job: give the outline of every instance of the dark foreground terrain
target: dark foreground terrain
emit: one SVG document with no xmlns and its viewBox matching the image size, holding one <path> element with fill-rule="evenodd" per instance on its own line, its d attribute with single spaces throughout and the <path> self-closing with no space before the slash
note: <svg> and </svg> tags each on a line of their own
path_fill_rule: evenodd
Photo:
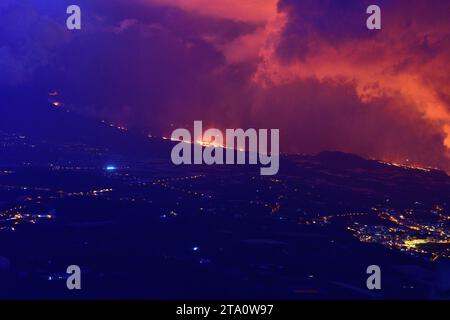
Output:
<svg viewBox="0 0 450 320">
<path fill-rule="evenodd" d="M 20 298 L 41 299 L 102 298 L 197 299 L 384 299 L 450 299 L 450 218 L 449 214 L 450 178 L 443 172 L 384 163 L 337 152 L 326 152 L 314 156 L 300 155 L 283 156 L 279 174 L 273 177 L 261 177 L 257 166 L 176 167 L 169 162 L 172 142 L 158 138 L 148 138 L 108 123 L 85 119 L 61 110 L 50 110 L 47 123 L 34 123 L 32 117 L 2 118 L 0 130 L 0 297 L 10 299 Z M 75 264 L 82 268 L 82 291 L 69 291 L 66 287 L 66 267 Z M 366 288 L 366 268 L 374 263 L 382 269 L 382 290 L 372 292 Z"/>
</svg>

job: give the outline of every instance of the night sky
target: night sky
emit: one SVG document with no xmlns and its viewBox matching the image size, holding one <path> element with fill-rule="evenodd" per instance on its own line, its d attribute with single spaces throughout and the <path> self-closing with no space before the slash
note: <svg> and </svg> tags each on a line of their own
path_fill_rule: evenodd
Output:
<svg viewBox="0 0 450 320">
<path fill-rule="evenodd" d="M 280 128 L 282 152 L 314 153 L 325 150 L 337 150 L 354 153 L 367 157 L 399 162 L 409 162 L 450 170 L 450 1 L 404 0 L 380 1 L 340 0 L 106 0 L 0 0 L 0 96 L 2 106 L 8 104 L 15 90 L 41 92 L 44 96 L 51 90 L 59 91 L 67 107 L 74 111 L 158 135 L 168 135 L 175 128 L 192 126 L 194 120 L 202 120 L 208 127 L 229 128 Z M 66 27 L 66 7 L 71 4 L 80 5 L 82 12 L 82 30 L 69 32 Z M 366 28 L 366 7 L 376 3 L 382 8 L 382 31 L 371 31 Z"/>
</svg>

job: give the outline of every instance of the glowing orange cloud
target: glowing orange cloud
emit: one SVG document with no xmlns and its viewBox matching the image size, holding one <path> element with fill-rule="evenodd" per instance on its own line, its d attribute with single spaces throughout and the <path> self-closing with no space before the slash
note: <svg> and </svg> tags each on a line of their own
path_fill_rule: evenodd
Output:
<svg viewBox="0 0 450 320">
<path fill-rule="evenodd" d="M 213 17 L 233 20 L 238 21 L 257 23 L 264 23 L 271 19 L 276 13 L 277 0 L 143 0 L 148 3 L 165 6 L 169 6 L 178 8 L 187 11 Z"/>
<path fill-rule="evenodd" d="M 423 119 L 433 125 L 442 137 L 443 144 L 450 150 L 450 102 L 444 98 L 448 93 L 450 78 L 447 71 L 450 63 L 450 45 L 448 41 L 450 34 L 449 24 L 445 22 L 428 23 L 415 23 L 407 27 L 402 22 L 394 23 L 400 17 L 393 17 L 384 20 L 385 29 L 374 37 L 341 39 L 338 43 L 329 41 L 317 31 L 313 31 L 302 39 L 310 50 L 302 58 L 285 61 L 277 55 L 277 49 L 283 36 L 283 27 L 274 30 L 266 42 L 266 47 L 261 50 L 261 62 L 252 80 L 263 87 L 284 85 L 299 79 L 317 79 L 322 82 L 331 81 L 353 85 L 362 103 L 370 103 L 376 99 L 385 98 L 395 101 L 394 106 L 410 108 L 410 112 L 419 113 Z M 427 45 L 437 48 L 434 53 L 429 55 L 416 48 Z"/>
</svg>

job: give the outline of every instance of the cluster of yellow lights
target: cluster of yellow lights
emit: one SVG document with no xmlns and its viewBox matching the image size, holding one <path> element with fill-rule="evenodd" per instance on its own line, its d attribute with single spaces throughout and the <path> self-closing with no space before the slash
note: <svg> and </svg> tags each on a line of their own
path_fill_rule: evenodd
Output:
<svg viewBox="0 0 450 320">
<path fill-rule="evenodd" d="M 450 239 L 443 240 L 429 239 L 409 239 L 411 240 L 406 240 L 404 241 L 404 245 L 408 248 L 415 248 L 419 245 L 428 244 L 450 244 Z"/>
</svg>

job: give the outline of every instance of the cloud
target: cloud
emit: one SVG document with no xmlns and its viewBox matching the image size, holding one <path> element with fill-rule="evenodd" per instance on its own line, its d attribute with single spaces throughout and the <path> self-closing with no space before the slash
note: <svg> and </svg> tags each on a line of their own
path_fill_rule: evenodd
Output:
<svg viewBox="0 0 450 320">
<path fill-rule="evenodd" d="M 248 0 L 244 1 L 238 0 L 223 0 L 219 1 L 203 0 L 141 0 L 147 3 L 165 6 L 172 6 L 187 11 L 212 17 L 252 23 L 265 23 L 273 18 L 276 13 L 277 0 Z"/>
<path fill-rule="evenodd" d="M 428 2 L 419 0 L 410 1 L 382 2 L 383 28 L 381 32 L 369 32 L 365 26 L 365 2 L 353 0 L 256 1 L 146 0 L 95 1 L 79 0 L 83 15 L 83 29 L 79 32 L 71 33 L 64 29 L 65 2 L 26 1 L 30 13 L 21 16 L 23 22 L 10 25 L 4 21 L 18 21 L 10 11 L 1 11 L 0 82 L 20 84 L 25 82 L 60 91 L 66 105 L 75 111 L 86 113 L 158 135 L 168 134 L 176 127 L 188 127 L 196 120 L 203 120 L 205 126 L 224 128 L 247 127 L 280 128 L 282 150 L 286 152 L 316 152 L 333 149 L 356 153 L 369 157 L 402 162 L 406 160 L 450 170 L 447 147 L 450 143 L 449 105 L 450 101 L 449 58 L 449 24 L 447 20 L 448 4 L 441 2 L 429 7 Z"/>
<path fill-rule="evenodd" d="M 408 112 L 416 113 L 441 136 L 441 142 L 450 149 L 449 127 L 450 123 L 449 90 L 450 77 L 446 71 L 450 62 L 450 23 L 444 12 L 449 12 L 450 6 L 445 2 L 413 1 L 398 1 L 382 5 L 383 29 L 379 33 L 365 29 L 365 2 L 348 0 L 340 2 L 330 0 L 314 1 L 299 1 L 283 0 L 280 4 L 281 11 L 286 13 L 287 20 L 280 33 L 274 35 L 274 39 L 265 50 L 263 60 L 254 76 L 255 81 L 264 86 L 276 86 L 285 85 L 299 79 L 315 79 L 323 83 L 329 81 L 353 86 L 362 104 L 366 105 L 387 98 L 392 108 L 406 108 Z M 405 110 L 399 110 L 398 115 L 402 114 Z"/>
</svg>

